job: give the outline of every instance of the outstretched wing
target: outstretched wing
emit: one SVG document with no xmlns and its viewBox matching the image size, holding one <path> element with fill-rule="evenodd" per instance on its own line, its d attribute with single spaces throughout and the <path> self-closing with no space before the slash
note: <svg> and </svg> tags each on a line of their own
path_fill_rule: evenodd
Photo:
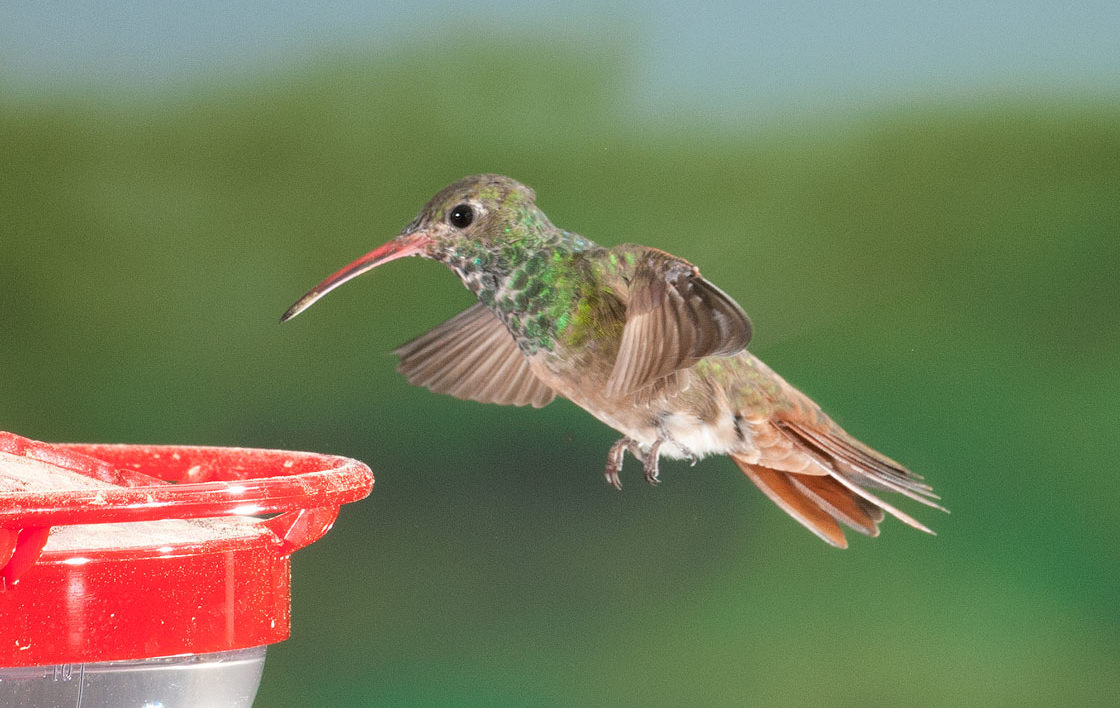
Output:
<svg viewBox="0 0 1120 708">
<path fill-rule="evenodd" d="M 553 400 L 555 392 L 536 377 L 512 336 L 501 321 L 487 308 L 479 302 L 427 333 L 397 348 L 393 353 L 401 358 L 397 368 L 412 384 L 425 387 L 435 392 L 480 402 L 524 406 L 543 407 Z"/>
<path fill-rule="evenodd" d="M 628 298 L 625 323 L 617 357 L 607 385 L 608 396 L 619 396 L 635 392 L 678 370 L 687 368 L 706 356 L 732 355 L 745 348 L 751 338 L 751 324 L 746 314 L 738 304 L 714 285 L 700 276 L 699 269 L 688 262 L 661 251 L 648 249 L 640 255 L 628 284 Z"/>
</svg>

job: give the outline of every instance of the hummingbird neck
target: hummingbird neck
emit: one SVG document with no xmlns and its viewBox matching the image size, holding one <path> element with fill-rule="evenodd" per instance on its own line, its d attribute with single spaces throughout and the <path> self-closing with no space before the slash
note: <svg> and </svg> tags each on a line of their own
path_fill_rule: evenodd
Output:
<svg viewBox="0 0 1120 708">
<path fill-rule="evenodd" d="M 512 241 L 487 248 L 478 242 L 455 249 L 454 257 L 447 262 L 470 290 L 505 323 L 525 353 L 531 354 L 540 349 L 552 350 L 557 332 L 567 323 L 567 315 L 587 278 L 581 277 L 580 253 L 600 247 L 577 234 L 555 229 L 548 240 L 528 247 L 524 241 Z"/>
</svg>

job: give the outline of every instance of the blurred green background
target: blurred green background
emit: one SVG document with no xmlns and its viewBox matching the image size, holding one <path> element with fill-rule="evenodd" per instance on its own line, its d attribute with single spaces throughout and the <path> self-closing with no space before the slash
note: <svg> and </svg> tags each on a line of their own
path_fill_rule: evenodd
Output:
<svg viewBox="0 0 1120 708">
<path fill-rule="evenodd" d="M 761 27 L 727 8 L 673 17 L 667 4 L 630 7 L 636 14 L 530 5 L 506 17 L 501 2 L 463 11 L 423 2 L 415 17 L 386 9 L 388 30 L 366 18 L 354 25 L 362 42 L 316 36 L 228 53 L 190 44 L 219 20 L 151 21 L 150 44 L 127 46 L 129 2 L 91 29 L 55 20 L 56 44 L 38 42 L 23 10 L 8 23 L 25 36 L 0 55 L 0 428 L 43 440 L 181 443 L 321 450 L 366 460 L 378 483 L 368 500 L 344 508 L 336 528 L 293 558 L 293 638 L 271 650 L 257 705 L 1115 705 L 1120 692 L 1120 18 L 1075 12 L 1069 26 L 1046 27 L 1045 16 L 1014 16 L 1038 32 L 982 25 L 1007 40 L 973 68 L 968 52 L 985 45 L 964 11 L 928 19 L 920 4 L 893 13 L 921 42 L 916 50 L 949 63 L 907 61 L 913 54 L 865 36 L 837 39 L 809 5 Z M 477 405 L 412 388 L 395 373 L 389 350 L 459 311 L 471 301 L 452 274 L 417 258 L 362 277 L 282 328 L 277 316 L 327 273 L 393 236 L 437 189 L 467 173 L 503 171 L 533 186 L 556 224 L 612 246 L 625 240 L 684 255 L 746 307 L 755 324 L 754 350 L 854 433 L 928 477 L 953 513 L 902 506 L 939 531 L 937 538 L 886 521 L 882 537 L 856 538 L 847 552 L 833 551 L 779 511 L 725 459 L 664 464 L 662 486 L 650 488 L 632 460 L 617 493 L 601 477 L 607 446 L 617 437 L 566 400 L 538 411 Z M 658 44 L 658 28 L 678 21 L 690 53 L 676 57 Z M 741 45 L 715 47 L 705 69 L 704 27 Z M 253 34 L 246 23 L 225 29 L 228 43 Z M 851 45 L 852 65 L 837 67 L 831 54 Z"/>
</svg>

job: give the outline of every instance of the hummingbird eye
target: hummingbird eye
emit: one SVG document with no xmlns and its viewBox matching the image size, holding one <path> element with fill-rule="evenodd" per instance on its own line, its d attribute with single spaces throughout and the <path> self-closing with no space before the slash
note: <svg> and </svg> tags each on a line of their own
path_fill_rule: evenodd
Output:
<svg viewBox="0 0 1120 708">
<path fill-rule="evenodd" d="M 472 223 L 474 216 L 473 210 L 468 204 L 460 204 L 451 210 L 448 219 L 449 223 L 453 226 L 460 229 L 466 228 Z"/>
</svg>

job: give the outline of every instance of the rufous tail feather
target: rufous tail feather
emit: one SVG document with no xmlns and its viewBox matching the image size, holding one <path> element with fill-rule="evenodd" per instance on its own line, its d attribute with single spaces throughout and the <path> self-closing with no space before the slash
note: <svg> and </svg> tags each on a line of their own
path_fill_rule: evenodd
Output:
<svg viewBox="0 0 1120 708">
<path fill-rule="evenodd" d="M 769 468 L 744 456 L 731 456 L 738 466 L 771 500 L 824 541 L 836 547 L 847 548 L 847 541 L 839 524 L 869 536 L 877 536 L 884 512 L 923 532 L 934 534 L 931 529 L 874 494 L 871 489 L 895 492 L 942 511 L 948 511 L 934 501 L 938 498 L 919 476 L 855 440 L 839 429 L 823 432 L 784 421 L 777 423 L 782 432 L 822 462 L 820 474 L 786 472 Z"/>
</svg>

